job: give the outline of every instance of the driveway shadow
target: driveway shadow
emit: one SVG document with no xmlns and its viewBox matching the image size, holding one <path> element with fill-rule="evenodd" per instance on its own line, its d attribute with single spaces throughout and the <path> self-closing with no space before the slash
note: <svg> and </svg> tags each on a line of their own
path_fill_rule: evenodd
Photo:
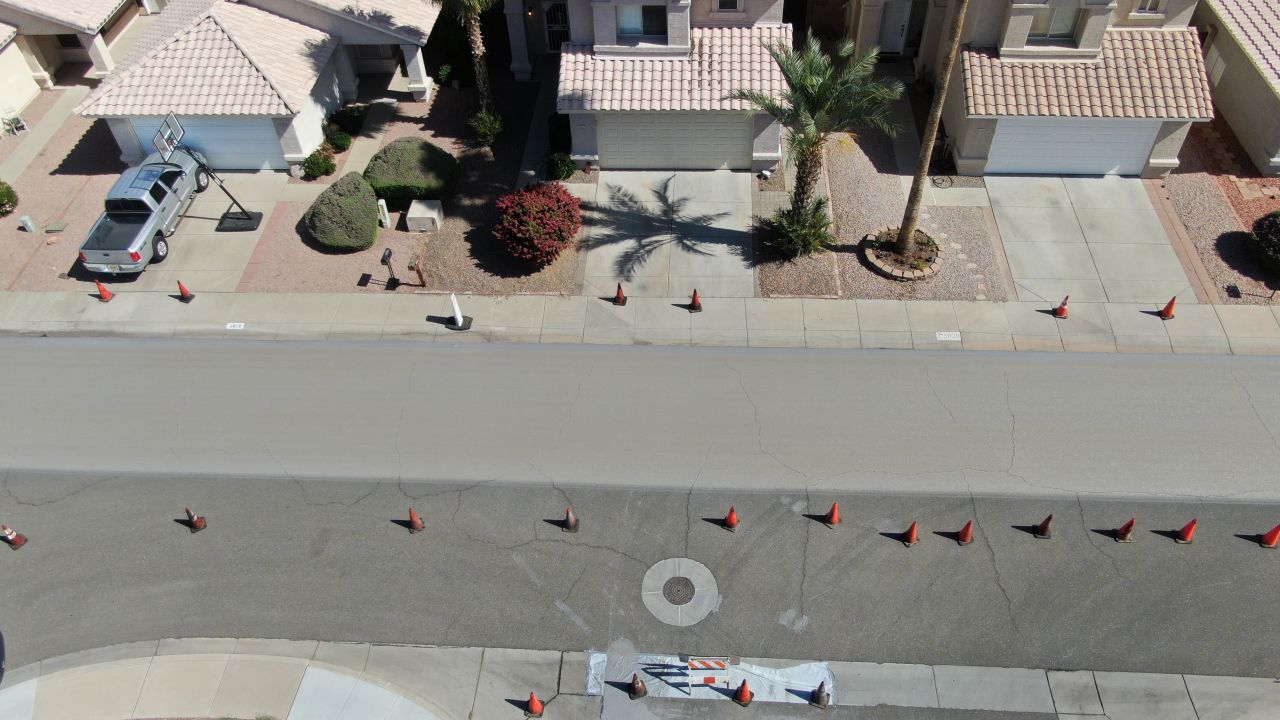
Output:
<svg viewBox="0 0 1280 720">
<path fill-rule="evenodd" d="M 77 176 L 96 175 L 112 175 L 122 173 L 128 166 L 120 160 L 115 141 L 104 119 L 95 120 L 68 154 L 53 171 L 52 175 L 73 175 Z"/>
<path fill-rule="evenodd" d="M 712 229 L 711 224 L 726 217 L 729 213 L 713 213 L 695 214 L 688 211 L 693 198 L 675 196 L 672 190 L 673 174 L 651 189 L 652 198 L 643 198 L 633 191 L 615 184 L 606 184 L 608 199 L 592 211 L 592 230 L 583 247 L 588 250 L 612 246 L 622 246 L 614 263 L 614 272 L 620 278 L 628 280 L 664 246 L 671 246 L 693 255 L 713 256 L 712 247 L 720 245 L 745 262 L 750 260 L 750 231 Z"/>
</svg>

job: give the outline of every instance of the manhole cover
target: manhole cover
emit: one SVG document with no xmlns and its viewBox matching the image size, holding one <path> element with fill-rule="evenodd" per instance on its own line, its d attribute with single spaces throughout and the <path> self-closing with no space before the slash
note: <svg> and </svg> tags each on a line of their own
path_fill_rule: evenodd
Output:
<svg viewBox="0 0 1280 720">
<path fill-rule="evenodd" d="M 693 599 L 695 592 L 695 587 L 693 582 L 687 577 L 677 576 L 668 579 L 663 586 L 663 595 L 666 600 L 674 605 L 684 605 L 690 603 Z"/>
</svg>

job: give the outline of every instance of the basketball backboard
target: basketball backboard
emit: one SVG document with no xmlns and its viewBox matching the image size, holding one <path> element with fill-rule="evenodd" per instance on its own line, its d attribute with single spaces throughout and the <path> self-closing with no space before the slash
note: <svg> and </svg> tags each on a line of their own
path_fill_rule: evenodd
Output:
<svg viewBox="0 0 1280 720">
<path fill-rule="evenodd" d="M 185 131 L 172 112 L 166 116 L 153 138 L 153 145 L 160 154 L 165 162 L 169 161 L 173 152 L 184 137 Z"/>
</svg>

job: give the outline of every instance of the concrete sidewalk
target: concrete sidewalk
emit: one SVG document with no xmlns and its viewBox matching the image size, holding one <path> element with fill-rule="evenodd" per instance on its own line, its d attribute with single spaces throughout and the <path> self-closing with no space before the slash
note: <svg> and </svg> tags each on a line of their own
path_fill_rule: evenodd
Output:
<svg viewBox="0 0 1280 720">
<path fill-rule="evenodd" d="M 665 669 L 627 665 L 625 651 L 609 655 L 609 678 L 589 689 L 589 654 L 493 648 L 442 648 L 278 640 L 197 638 L 130 643 L 54 658 L 9 673 L 0 692 L 0 720 L 49 720 L 66 718 L 251 717 L 265 715 L 286 720 L 498 720 L 521 718 L 530 690 L 545 701 L 547 719 L 567 720 L 687 717 L 693 703 L 700 717 L 744 717 L 742 710 L 728 702 L 728 693 L 709 694 L 716 699 L 680 698 L 656 691 L 672 676 Z M 824 717 L 856 717 L 844 708 L 929 708 L 928 718 L 969 717 L 974 710 L 987 716 L 1073 720 L 1104 718 L 1111 720 L 1269 720 L 1280 703 L 1280 685 L 1269 679 L 1006 668 L 830 662 L 832 708 Z M 801 703 L 768 703 L 759 694 L 756 702 L 774 718 L 813 717 L 814 710 Z M 651 697 L 634 702 L 614 683 L 628 679 L 633 671 L 645 676 Z M 742 658 L 744 664 L 778 669 L 799 665 L 801 661 Z M 790 688 L 789 693 L 804 694 L 809 688 Z"/>
<path fill-rule="evenodd" d="M 449 296 L 434 294 L 248 294 L 203 292 L 190 304 L 179 303 L 172 292 L 117 290 L 114 299 L 104 304 L 90 293 L 0 293 L 0 333 L 24 335 L 106 335 L 163 337 L 222 337 L 268 339 L 404 339 L 457 342 L 484 341 L 752 347 L 944 349 L 1233 354 L 1280 354 L 1280 306 L 1178 305 L 1175 319 L 1162 322 L 1154 305 L 1127 303 L 1073 303 L 1067 320 L 1053 319 L 1049 304 L 1037 302 L 999 302 L 720 298 L 704 300 L 701 314 L 686 311 L 687 298 L 632 298 L 621 308 L 602 298 L 529 295 L 501 297 L 460 295 L 462 311 L 476 320 L 472 330 L 459 333 L 445 329 Z"/>
</svg>

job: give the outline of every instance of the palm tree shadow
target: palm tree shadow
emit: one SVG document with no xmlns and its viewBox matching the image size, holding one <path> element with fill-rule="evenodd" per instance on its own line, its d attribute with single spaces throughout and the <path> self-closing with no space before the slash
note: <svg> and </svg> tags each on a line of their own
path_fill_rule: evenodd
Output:
<svg viewBox="0 0 1280 720">
<path fill-rule="evenodd" d="M 606 184 L 609 199 L 593 210 L 592 232 L 585 244 L 587 250 L 613 245 L 623 246 L 614 262 L 614 273 L 622 279 L 629 280 L 664 247 L 678 248 L 688 254 L 711 257 L 714 253 L 707 246 L 723 245 L 733 254 L 747 261 L 751 255 L 750 230 L 737 231 L 714 228 L 713 223 L 729 216 L 728 212 L 692 214 L 689 208 L 692 198 L 675 196 L 672 190 L 673 174 L 651 189 L 653 199 L 643 199 L 633 191 L 615 184 Z"/>
</svg>

